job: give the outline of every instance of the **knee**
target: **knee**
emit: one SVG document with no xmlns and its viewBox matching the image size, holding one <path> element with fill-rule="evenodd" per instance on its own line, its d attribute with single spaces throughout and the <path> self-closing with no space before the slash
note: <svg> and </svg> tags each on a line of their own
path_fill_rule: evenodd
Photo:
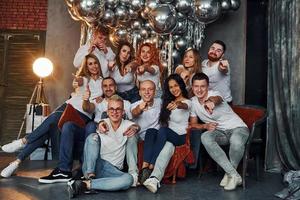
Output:
<svg viewBox="0 0 300 200">
<path fill-rule="evenodd" d="M 90 134 L 86 139 L 85 143 L 88 145 L 96 145 L 97 143 L 97 146 L 100 142 L 100 139 L 97 133 L 92 133 L 94 134 Z"/>
<path fill-rule="evenodd" d="M 212 143 L 213 139 L 211 136 L 211 132 L 207 131 L 205 132 L 201 135 L 201 141 L 203 145 L 207 145 Z"/>
<path fill-rule="evenodd" d="M 129 137 L 127 140 L 127 146 L 137 145 L 137 140 L 136 136 L 131 136 L 133 137 Z"/>
<path fill-rule="evenodd" d="M 123 185 L 122 189 L 125 190 L 129 189 L 133 183 L 134 180 L 133 179 L 132 175 L 128 174 L 129 173 L 124 173 L 122 176 L 122 187 Z"/>
<path fill-rule="evenodd" d="M 234 139 L 233 137 L 230 141 L 230 148 L 238 150 L 244 147 L 245 143 L 246 142 L 241 139 L 242 138 L 235 137 Z"/>
</svg>

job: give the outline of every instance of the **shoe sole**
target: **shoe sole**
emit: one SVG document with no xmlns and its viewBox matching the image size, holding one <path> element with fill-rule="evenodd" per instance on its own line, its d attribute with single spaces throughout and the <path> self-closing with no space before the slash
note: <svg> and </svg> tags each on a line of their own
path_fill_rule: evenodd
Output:
<svg viewBox="0 0 300 200">
<path fill-rule="evenodd" d="M 154 189 L 156 188 L 154 188 L 150 185 L 144 184 L 144 185 L 150 192 L 155 193 L 158 191 Z"/>
<path fill-rule="evenodd" d="M 39 179 L 38 182 L 41 183 L 51 184 L 52 183 L 60 183 L 67 182 L 71 180 L 71 178 L 67 179 L 57 179 L 51 180 Z"/>
<path fill-rule="evenodd" d="M 72 181 L 68 181 L 67 186 L 68 184 L 68 191 L 69 199 L 71 199 L 75 197 L 74 192 L 72 185 L 75 181 L 73 180 L 74 181 L 70 180 Z"/>
<path fill-rule="evenodd" d="M 224 190 L 229 191 L 234 190 L 239 186 L 243 185 L 242 184 L 242 182 L 241 182 L 237 184 L 236 187 L 231 189 L 232 188 L 228 189 L 227 190 L 224 186 Z"/>
</svg>

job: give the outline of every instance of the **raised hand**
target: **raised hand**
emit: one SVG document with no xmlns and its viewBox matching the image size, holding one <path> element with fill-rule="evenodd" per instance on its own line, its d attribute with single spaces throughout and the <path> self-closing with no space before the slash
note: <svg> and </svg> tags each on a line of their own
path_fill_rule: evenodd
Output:
<svg viewBox="0 0 300 200">
<path fill-rule="evenodd" d="M 107 134 L 109 130 L 109 126 L 108 125 L 105 121 L 101 121 L 98 126 L 98 133 L 100 133 Z"/>
<path fill-rule="evenodd" d="M 167 106 L 167 108 L 170 112 L 171 111 L 177 108 L 178 105 L 177 105 L 175 101 L 170 102 Z"/>
<path fill-rule="evenodd" d="M 218 124 L 213 122 L 210 122 L 205 124 L 205 128 L 209 131 L 214 131 L 217 127 Z"/>
<path fill-rule="evenodd" d="M 139 126 L 135 125 L 131 125 L 130 127 L 126 129 L 126 130 L 123 134 L 124 136 L 131 137 L 137 133 L 139 129 Z"/>
<path fill-rule="evenodd" d="M 83 77 L 81 76 L 76 76 L 76 75 L 72 73 L 73 79 L 72 85 L 74 89 L 75 89 L 83 85 Z"/>
<path fill-rule="evenodd" d="M 114 60 L 110 61 L 108 61 L 108 66 L 109 70 L 113 70 L 114 66 L 115 68 L 116 61 Z"/>
<path fill-rule="evenodd" d="M 85 101 L 89 101 L 89 100 L 91 93 L 89 86 L 88 84 L 85 91 L 85 92 L 83 96 L 83 100 Z"/>
<path fill-rule="evenodd" d="M 213 112 L 213 108 L 214 110 L 215 106 L 214 102 L 210 101 L 205 101 L 204 106 L 205 110 L 210 114 L 214 113 Z"/>
<path fill-rule="evenodd" d="M 227 73 L 229 64 L 228 60 L 222 60 L 221 58 L 219 65 L 219 70 L 222 72 Z"/>
<path fill-rule="evenodd" d="M 138 67 L 137 70 L 137 74 L 140 75 L 144 74 L 145 70 L 145 66 L 143 65 L 142 65 Z"/>
<path fill-rule="evenodd" d="M 145 111 L 148 107 L 148 106 L 147 102 L 141 101 L 143 102 L 139 104 L 139 109 Z"/>
</svg>

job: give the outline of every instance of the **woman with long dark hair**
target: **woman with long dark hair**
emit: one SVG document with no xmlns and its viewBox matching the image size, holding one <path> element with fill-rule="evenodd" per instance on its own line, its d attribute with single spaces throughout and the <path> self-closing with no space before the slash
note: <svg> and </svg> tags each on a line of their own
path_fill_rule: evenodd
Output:
<svg viewBox="0 0 300 200">
<path fill-rule="evenodd" d="M 184 144 L 186 139 L 186 129 L 188 128 L 189 112 L 190 106 L 191 104 L 188 98 L 188 93 L 184 82 L 182 78 L 177 74 L 172 74 L 164 81 L 163 101 L 160 114 L 159 121 L 161 126 L 159 130 L 153 129 L 148 129 L 146 132 L 144 147 L 144 160 L 142 168 L 140 175 L 140 183 L 144 184 L 148 188 L 149 182 L 153 182 L 159 183 L 160 179 L 159 181 L 156 177 L 151 177 L 147 179 L 150 175 L 155 163 L 158 156 L 167 141 L 171 143 L 175 146 L 179 146 Z"/>
</svg>

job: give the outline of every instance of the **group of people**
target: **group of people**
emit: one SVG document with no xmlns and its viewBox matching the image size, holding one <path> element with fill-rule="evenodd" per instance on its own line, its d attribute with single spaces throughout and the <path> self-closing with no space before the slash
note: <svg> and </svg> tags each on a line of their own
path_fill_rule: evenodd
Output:
<svg viewBox="0 0 300 200">
<path fill-rule="evenodd" d="M 202 130 L 201 141 L 208 153 L 224 170 L 225 174 L 220 184 L 226 190 L 233 190 L 243 182 L 236 169 L 243 155 L 245 143 L 247 142 L 249 131 L 246 125 L 231 109 L 232 98 L 230 90 L 230 70 L 228 61 L 223 58 L 226 48 L 225 44 L 219 40 L 213 42 L 208 51 L 208 58 L 201 63 L 199 52 L 195 49 L 187 49 L 184 54 L 182 64 L 176 68 L 175 73 L 163 79 L 163 68 L 159 60 L 159 51 L 152 43 L 141 43 L 134 58 L 132 44 L 124 42 L 120 44 L 116 55 L 106 43 L 108 33 L 102 28 L 94 30 L 93 36 L 90 42 L 79 48 L 74 59 L 74 65 L 78 70 L 73 81 L 74 91 L 69 99 L 48 116 L 41 125 L 31 133 L 22 138 L 2 146 L 3 151 L 11 153 L 19 151 L 18 157 L 0 172 L 2 177 L 10 177 L 17 169 L 23 160 L 44 143 L 47 139 L 60 132 L 59 160 L 57 167 L 48 175 L 39 179 L 39 183 L 46 183 L 67 182 L 69 194 L 71 198 L 83 193 L 95 193 L 100 190 L 109 191 L 125 190 L 142 184 L 150 191 L 156 194 L 168 163 L 174 152 L 175 147 L 186 143 L 186 133 L 189 128 Z M 82 177 L 73 178 L 72 174 L 74 155 L 74 150 L 79 151 Z M 59 131 L 58 123 L 62 115 L 70 107 L 76 110 L 73 117 L 81 120 L 69 120 L 64 123 Z M 144 141 L 143 162 L 141 170 L 137 166 L 138 141 Z M 230 144 L 230 148 L 228 157 L 217 142 L 221 136 Z M 128 172 L 122 171 L 125 158 L 128 166 Z"/>
</svg>

